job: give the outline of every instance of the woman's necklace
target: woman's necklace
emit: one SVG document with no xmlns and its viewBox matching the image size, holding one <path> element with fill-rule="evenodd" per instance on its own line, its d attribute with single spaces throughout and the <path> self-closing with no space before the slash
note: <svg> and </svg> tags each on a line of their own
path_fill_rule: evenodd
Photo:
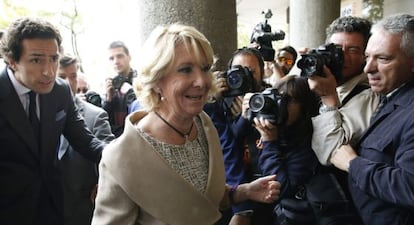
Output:
<svg viewBox="0 0 414 225">
<path fill-rule="evenodd" d="M 154 111 L 154 112 L 158 117 L 159 118 L 167 125 L 177 133 L 184 138 L 185 138 L 186 143 L 188 140 L 189 134 L 191 133 L 193 126 L 194 122 L 192 123 L 190 128 L 188 132 L 184 133 L 179 130 L 176 128 L 162 117 L 159 113 Z"/>
</svg>

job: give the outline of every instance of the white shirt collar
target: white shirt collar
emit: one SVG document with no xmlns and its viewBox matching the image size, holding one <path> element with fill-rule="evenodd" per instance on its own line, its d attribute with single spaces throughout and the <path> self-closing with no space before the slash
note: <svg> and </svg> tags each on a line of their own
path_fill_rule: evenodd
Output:
<svg viewBox="0 0 414 225">
<path fill-rule="evenodd" d="M 23 85 L 16 79 L 14 74 L 12 70 L 9 68 L 7 68 L 7 73 L 12 83 L 12 84 L 18 95 L 19 96 L 25 95 L 31 90 Z"/>
</svg>

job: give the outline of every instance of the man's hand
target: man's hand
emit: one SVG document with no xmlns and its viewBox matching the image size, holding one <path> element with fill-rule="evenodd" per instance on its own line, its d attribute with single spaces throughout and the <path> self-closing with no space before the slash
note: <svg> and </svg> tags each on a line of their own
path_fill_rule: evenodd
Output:
<svg viewBox="0 0 414 225">
<path fill-rule="evenodd" d="M 227 79 L 223 77 L 218 77 L 218 75 L 220 72 L 221 71 L 217 71 L 213 73 L 213 76 L 217 78 L 215 79 L 213 84 L 215 85 L 216 91 L 215 97 L 217 98 L 221 98 L 223 93 L 227 91 L 228 91 Z"/>
<path fill-rule="evenodd" d="M 241 112 L 244 119 L 245 118 L 247 119 L 248 114 L 247 113 L 249 109 L 250 105 L 249 107 L 249 103 L 251 96 L 255 93 L 246 93 L 241 99 L 240 97 L 241 101 L 240 104 L 241 108 Z"/>
<path fill-rule="evenodd" d="M 114 94 L 114 90 L 112 82 L 112 78 L 107 78 L 105 81 L 106 98 L 107 103 L 112 101 L 112 98 Z"/>
<path fill-rule="evenodd" d="M 348 144 L 347 145 L 343 145 L 339 148 L 334 151 L 333 152 L 331 156 L 330 161 L 335 167 L 344 171 L 349 172 L 349 169 L 350 161 L 354 159 L 359 156 L 355 153 L 355 152 L 353 148 Z"/>
<path fill-rule="evenodd" d="M 329 106 L 340 106 L 340 104 L 338 96 L 336 90 L 337 84 L 336 80 L 334 76 L 329 69 L 325 66 L 323 67 L 324 75 L 325 76 L 317 75 L 313 75 L 308 77 L 308 83 L 311 90 L 318 94 L 321 98 L 323 104 Z"/>
<path fill-rule="evenodd" d="M 233 116 L 236 116 L 240 114 L 241 113 L 242 113 L 243 108 L 242 103 L 243 105 L 243 97 L 241 96 L 235 96 L 231 104 L 231 111 Z"/>
</svg>

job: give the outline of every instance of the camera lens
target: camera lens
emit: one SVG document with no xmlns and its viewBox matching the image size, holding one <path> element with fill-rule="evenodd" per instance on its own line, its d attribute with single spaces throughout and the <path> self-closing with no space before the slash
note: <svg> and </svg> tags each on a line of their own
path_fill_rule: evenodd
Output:
<svg viewBox="0 0 414 225">
<path fill-rule="evenodd" d="M 256 94 L 252 95 L 249 101 L 249 106 L 251 111 L 254 112 L 260 112 L 263 108 L 265 104 L 265 99 L 263 95 L 261 94 Z"/>
<path fill-rule="evenodd" d="M 306 74 L 306 76 L 310 76 L 313 75 L 318 72 L 318 67 L 319 59 L 315 56 L 310 55 L 298 62 L 298 67 L 303 70 L 304 74 Z"/>
<path fill-rule="evenodd" d="M 227 79 L 227 83 L 230 89 L 236 89 L 241 87 L 243 82 L 243 80 L 241 76 L 236 72 L 231 72 L 230 74 L 229 72 Z"/>
</svg>

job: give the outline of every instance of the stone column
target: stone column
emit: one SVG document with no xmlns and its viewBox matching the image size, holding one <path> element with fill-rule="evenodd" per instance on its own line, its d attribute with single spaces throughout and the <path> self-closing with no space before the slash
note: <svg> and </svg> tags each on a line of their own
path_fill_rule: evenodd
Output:
<svg viewBox="0 0 414 225">
<path fill-rule="evenodd" d="M 340 16 L 340 0 L 290 0 L 290 23 L 289 27 L 290 33 L 290 44 L 296 48 L 306 47 L 313 48 L 325 43 L 326 36 L 325 32 L 326 28 L 332 21 Z"/>
<path fill-rule="evenodd" d="M 132 29 L 139 29 L 142 42 L 146 39 L 151 31 L 158 25 L 163 25 L 178 22 L 196 27 L 200 31 L 208 38 L 211 43 L 215 53 L 219 59 L 217 65 L 218 69 L 223 69 L 228 60 L 237 47 L 237 28 L 236 5 L 234 0 L 227 1 L 217 0 L 138 0 L 140 19 L 137 24 L 137 27 Z"/>
</svg>

